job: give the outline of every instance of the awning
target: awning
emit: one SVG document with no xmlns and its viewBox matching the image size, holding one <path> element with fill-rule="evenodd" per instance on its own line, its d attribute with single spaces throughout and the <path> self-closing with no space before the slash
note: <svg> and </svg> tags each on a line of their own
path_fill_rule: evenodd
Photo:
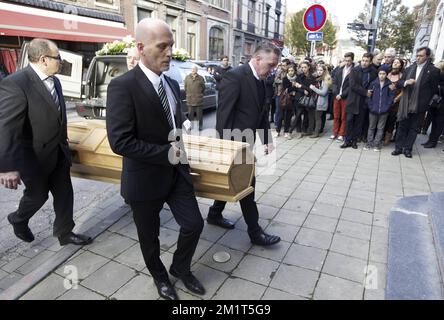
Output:
<svg viewBox="0 0 444 320">
<path fill-rule="evenodd" d="M 50 39 L 81 42 L 111 42 L 114 40 L 120 40 L 130 33 L 122 23 L 58 12 L 0 2 L 0 36 L 9 36 L 38 37 Z"/>
</svg>

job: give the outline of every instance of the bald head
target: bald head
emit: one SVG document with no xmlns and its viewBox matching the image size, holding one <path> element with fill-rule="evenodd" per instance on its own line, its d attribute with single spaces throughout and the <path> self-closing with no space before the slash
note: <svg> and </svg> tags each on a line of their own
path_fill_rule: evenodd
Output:
<svg viewBox="0 0 444 320">
<path fill-rule="evenodd" d="M 171 32 L 171 30 L 168 24 L 162 20 L 158 19 L 148 18 L 146 18 L 141 20 L 138 24 L 136 28 L 136 41 L 139 42 L 144 42 L 151 39 L 160 31 L 167 31 Z"/>
<path fill-rule="evenodd" d="M 137 46 L 140 56 L 140 61 L 150 70 L 159 75 L 163 72 L 168 70 L 172 55 L 172 48 L 174 44 L 173 34 L 168 24 L 161 20 L 157 19 L 146 18 L 139 22 L 136 29 L 136 36 Z"/>
</svg>

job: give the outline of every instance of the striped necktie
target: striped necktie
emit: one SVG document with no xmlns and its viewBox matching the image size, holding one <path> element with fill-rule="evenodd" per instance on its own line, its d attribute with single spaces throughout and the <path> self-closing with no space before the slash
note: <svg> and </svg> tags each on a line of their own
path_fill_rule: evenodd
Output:
<svg viewBox="0 0 444 320">
<path fill-rule="evenodd" d="M 158 92 L 161 103 L 167 118 L 169 124 L 171 129 L 173 129 L 174 128 L 173 123 L 173 121 L 171 113 L 169 104 L 165 91 L 163 84 L 162 79 L 160 79 L 159 87 L 158 88 Z"/>
<path fill-rule="evenodd" d="M 56 88 L 54 78 L 51 76 L 46 79 L 53 85 L 49 86 L 51 87 L 50 92 L 52 98 L 54 102 L 57 107 L 57 110 L 60 111 L 60 103 Z"/>
</svg>

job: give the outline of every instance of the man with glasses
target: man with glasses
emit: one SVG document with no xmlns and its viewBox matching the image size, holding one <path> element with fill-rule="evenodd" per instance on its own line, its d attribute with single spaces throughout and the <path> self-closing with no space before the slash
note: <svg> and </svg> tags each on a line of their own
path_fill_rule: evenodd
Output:
<svg viewBox="0 0 444 320">
<path fill-rule="evenodd" d="M 60 82 L 54 75 L 59 72 L 61 65 L 61 58 L 56 44 L 46 39 L 34 39 L 29 43 L 28 52 L 29 66 L 5 78 L 0 84 L 0 184 L 9 189 L 17 189 L 23 180 L 25 188 L 17 210 L 8 215 L 8 221 L 12 224 L 15 235 L 25 242 L 32 242 L 35 238 L 28 225 L 30 219 L 44 204 L 48 198 L 48 192 L 52 193 L 55 215 L 53 233 L 59 240 L 60 245 L 72 244 L 83 245 L 91 243 L 92 239 L 86 236 L 73 233 L 74 224 L 73 215 L 73 190 L 70 176 L 71 156 L 68 144 L 66 109 Z"/>
<path fill-rule="evenodd" d="M 431 49 L 427 47 L 420 47 L 417 51 L 415 63 L 405 70 L 402 79 L 398 81 L 397 88 L 403 88 L 403 94 L 400 101 L 397 117 L 399 122 L 399 126 L 396 138 L 396 145 L 392 155 L 396 156 L 402 153 L 408 158 L 412 158 L 412 148 L 417 136 L 418 130 L 422 116 L 428 109 L 433 95 L 438 92 L 439 74 L 439 69 L 436 68 L 431 61 Z"/>
</svg>

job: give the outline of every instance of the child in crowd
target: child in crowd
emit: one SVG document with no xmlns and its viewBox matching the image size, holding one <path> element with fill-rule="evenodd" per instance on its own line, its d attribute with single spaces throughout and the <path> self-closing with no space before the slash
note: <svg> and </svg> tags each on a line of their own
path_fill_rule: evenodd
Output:
<svg viewBox="0 0 444 320">
<path fill-rule="evenodd" d="M 388 111 L 393 103 L 395 92 L 389 89 L 391 82 L 387 77 L 388 71 L 388 66 L 382 65 L 378 70 L 378 77 L 370 84 L 369 91 L 372 96 L 368 99 L 369 113 L 369 126 L 367 138 L 367 144 L 364 150 L 368 150 L 373 147 L 375 151 L 380 151 L 382 139 L 384 135 L 384 130 L 388 115 Z M 376 136 L 375 133 L 376 128 L 377 129 Z"/>
</svg>

